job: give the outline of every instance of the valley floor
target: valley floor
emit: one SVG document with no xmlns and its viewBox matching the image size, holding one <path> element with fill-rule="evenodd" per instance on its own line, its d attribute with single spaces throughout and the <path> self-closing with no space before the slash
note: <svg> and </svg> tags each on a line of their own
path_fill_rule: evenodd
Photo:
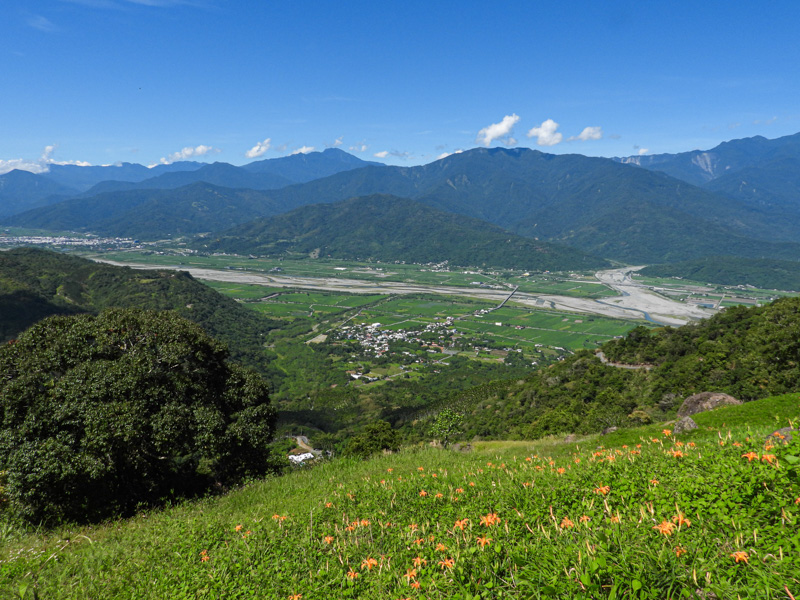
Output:
<svg viewBox="0 0 800 600">
<path fill-rule="evenodd" d="M 632 281 L 630 275 L 636 266 L 597 272 L 595 275 L 600 282 L 619 292 L 620 296 L 599 300 L 544 294 L 518 292 L 513 295 L 514 302 L 529 306 L 589 314 L 621 319 L 644 318 L 658 324 L 678 326 L 693 320 L 709 317 L 715 311 L 673 300 L 660 295 Z M 222 270 L 181 266 L 155 265 L 99 260 L 100 262 L 143 269 L 160 269 L 169 268 L 188 271 L 195 279 L 314 290 L 366 294 L 436 294 L 465 296 L 501 302 L 509 296 L 510 290 L 404 283 L 388 281 L 373 281 L 328 277 L 299 277 L 284 275 L 266 274 L 230 269 Z"/>
</svg>

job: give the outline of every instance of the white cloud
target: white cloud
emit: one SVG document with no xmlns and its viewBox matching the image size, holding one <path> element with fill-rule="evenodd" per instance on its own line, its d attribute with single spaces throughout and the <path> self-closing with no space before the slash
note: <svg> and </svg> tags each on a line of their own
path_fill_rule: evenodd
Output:
<svg viewBox="0 0 800 600">
<path fill-rule="evenodd" d="M 311 146 L 305 146 L 305 145 L 301 147 L 292 152 L 291 155 L 302 154 L 306 154 L 315 151 L 315 147 Z"/>
<path fill-rule="evenodd" d="M 185 147 L 181 150 L 173 153 L 166 157 L 162 157 L 159 161 L 159 164 L 171 164 L 174 162 L 185 160 L 191 157 L 199 157 L 213 152 L 218 153 L 222 150 L 204 145 L 199 145 L 195 147 Z"/>
<path fill-rule="evenodd" d="M 271 138 L 266 138 L 263 142 L 259 142 L 252 148 L 245 153 L 246 158 L 256 158 L 261 156 L 269 150 L 270 146 Z"/>
<path fill-rule="evenodd" d="M 407 159 L 412 156 L 410 152 L 404 151 L 393 150 L 391 151 L 383 151 L 375 153 L 374 156 L 380 158 L 385 158 L 388 156 L 390 156 L 403 159 Z"/>
<path fill-rule="evenodd" d="M 521 118 L 515 114 L 504 116 L 500 123 L 492 124 L 480 130 L 477 135 L 476 142 L 485 146 L 489 147 L 492 141 L 503 138 L 510 135 L 514 126 Z"/>
<path fill-rule="evenodd" d="M 534 127 L 528 131 L 527 136 L 529 138 L 537 137 L 537 145 L 542 146 L 553 146 L 561 142 L 563 138 L 562 134 L 557 132 L 559 125 L 551 119 L 547 119 L 538 127 Z"/>
<path fill-rule="evenodd" d="M 8 160 L 0 160 L 0 175 L 5 174 L 13 170 L 19 170 L 28 171 L 32 173 L 40 173 L 47 172 L 48 167 L 40 162 L 35 160 L 23 159 L 12 159 Z"/>
<path fill-rule="evenodd" d="M 639 148 L 638 151 L 638 155 L 641 156 L 647 154 L 649 151 L 649 149 L 645 148 Z"/>
<path fill-rule="evenodd" d="M 334 140 L 333 147 L 337 147 L 342 145 L 343 143 L 342 138 L 343 140 L 343 136 L 339 136 L 335 141 Z"/>
<path fill-rule="evenodd" d="M 772 118 L 764 120 L 754 120 L 753 123 L 755 125 L 770 125 L 777 121 L 778 117 L 777 116 L 773 116 Z"/>
<path fill-rule="evenodd" d="M 452 152 L 444 152 L 439 155 L 436 160 L 440 160 L 449 156 L 462 153 L 464 151 L 460 149 L 458 149 Z"/>
<path fill-rule="evenodd" d="M 357 152 L 364 152 L 368 149 L 368 145 L 364 143 L 361 144 L 348 147 L 350 151 Z"/>
<path fill-rule="evenodd" d="M 600 140 L 603 136 L 602 128 L 598 126 L 596 127 L 588 127 L 584 128 L 582 132 L 575 138 L 569 138 L 572 139 L 578 139 L 583 141 L 596 140 Z"/>
<path fill-rule="evenodd" d="M 37 174 L 45 173 L 49 171 L 50 165 L 64 165 L 91 166 L 91 163 L 84 161 L 56 161 L 51 157 L 56 148 L 56 145 L 48 145 L 44 149 L 41 155 L 38 159 L 20 159 L 0 160 L 0 174 L 4 174 L 16 169 L 27 171 Z"/>
</svg>

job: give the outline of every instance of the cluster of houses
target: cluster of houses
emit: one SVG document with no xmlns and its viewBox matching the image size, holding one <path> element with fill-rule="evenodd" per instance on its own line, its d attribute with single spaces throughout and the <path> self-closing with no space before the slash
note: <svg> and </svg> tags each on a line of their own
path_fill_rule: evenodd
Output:
<svg viewBox="0 0 800 600">
<path fill-rule="evenodd" d="M 358 341 L 366 353 L 379 357 L 389 352 L 390 343 L 395 342 L 417 343 L 433 352 L 440 352 L 444 350 L 443 343 L 449 343 L 446 338 L 458 332 L 454 327 L 454 317 L 448 317 L 443 321 L 428 323 L 423 330 L 409 330 L 401 329 L 397 330 L 381 329 L 381 323 L 377 323 L 358 325 L 348 325 L 341 327 L 338 339 Z M 420 335 L 427 332 L 440 332 L 439 340 L 441 344 L 432 343 L 421 339 Z M 403 352 L 410 357 L 410 352 Z"/>
<path fill-rule="evenodd" d="M 72 246 L 114 248 L 142 248 L 143 246 L 139 241 L 128 238 L 104 238 L 91 236 L 81 237 L 59 236 L 20 236 L 10 235 L 7 231 L 0 234 L 0 244 L 14 246 L 25 245 L 48 246 Z"/>
</svg>

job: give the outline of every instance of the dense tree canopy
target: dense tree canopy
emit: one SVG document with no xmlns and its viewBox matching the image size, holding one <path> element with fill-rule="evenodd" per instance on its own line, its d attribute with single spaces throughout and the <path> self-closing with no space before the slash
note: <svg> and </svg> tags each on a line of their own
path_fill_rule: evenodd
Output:
<svg viewBox="0 0 800 600">
<path fill-rule="evenodd" d="M 13 511 L 29 520 L 90 519 L 131 511 L 140 503 L 151 503 L 174 494 L 198 492 L 216 484 L 229 484 L 267 470 L 268 444 L 274 431 L 275 413 L 269 402 L 268 386 L 259 376 L 227 361 L 227 348 L 207 335 L 200 327 L 170 312 L 113 309 L 96 315 L 56 316 L 45 319 L 0 348 L 0 470 L 7 470 L 7 490 Z"/>
</svg>

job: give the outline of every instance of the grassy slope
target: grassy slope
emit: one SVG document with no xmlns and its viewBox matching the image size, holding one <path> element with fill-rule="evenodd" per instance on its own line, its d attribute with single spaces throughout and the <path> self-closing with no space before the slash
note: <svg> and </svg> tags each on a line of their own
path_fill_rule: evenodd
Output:
<svg viewBox="0 0 800 600">
<path fill-rule="evenodd" d="M 696 416 L 701 427 L 676 445 L 657 428 L 630 430 L 602 438 L 590 437 L 571 445 L 549 441 L 489 448 L 466 454 L 424 448 L 362 462 L 337 461 L 275 480 L 259 482 L 220 498 L 186 504 L 127 520 L 85 529 L 21 535 L 11 527 L 0 528 L 6 543 L 0 554 L 0 595 L 12 597 L 28 584 L 28 599 L 35 584 L 41 598 L 289 598 L 389 598 L 674 597 L 697 590 L 723 598 L 746 597 L 785 598 L 784 585 L 794 594 L 800 592 L 799 482 L 791 456 L 800 454 L 799 445 L 765 450 L 764 437 L 800 413 L 800 399 L 794 394 Z M 680 515 L 690 520 L 665 536 L 653 528 Z M 736 562 L 734 552 L 746 552 L 747 562 Z M 751 461 L 743 455 L 752 450 L 761 458 Z M 453 526 L 459 519 L 469 519 L 462 530 Z"/>
</svg>

